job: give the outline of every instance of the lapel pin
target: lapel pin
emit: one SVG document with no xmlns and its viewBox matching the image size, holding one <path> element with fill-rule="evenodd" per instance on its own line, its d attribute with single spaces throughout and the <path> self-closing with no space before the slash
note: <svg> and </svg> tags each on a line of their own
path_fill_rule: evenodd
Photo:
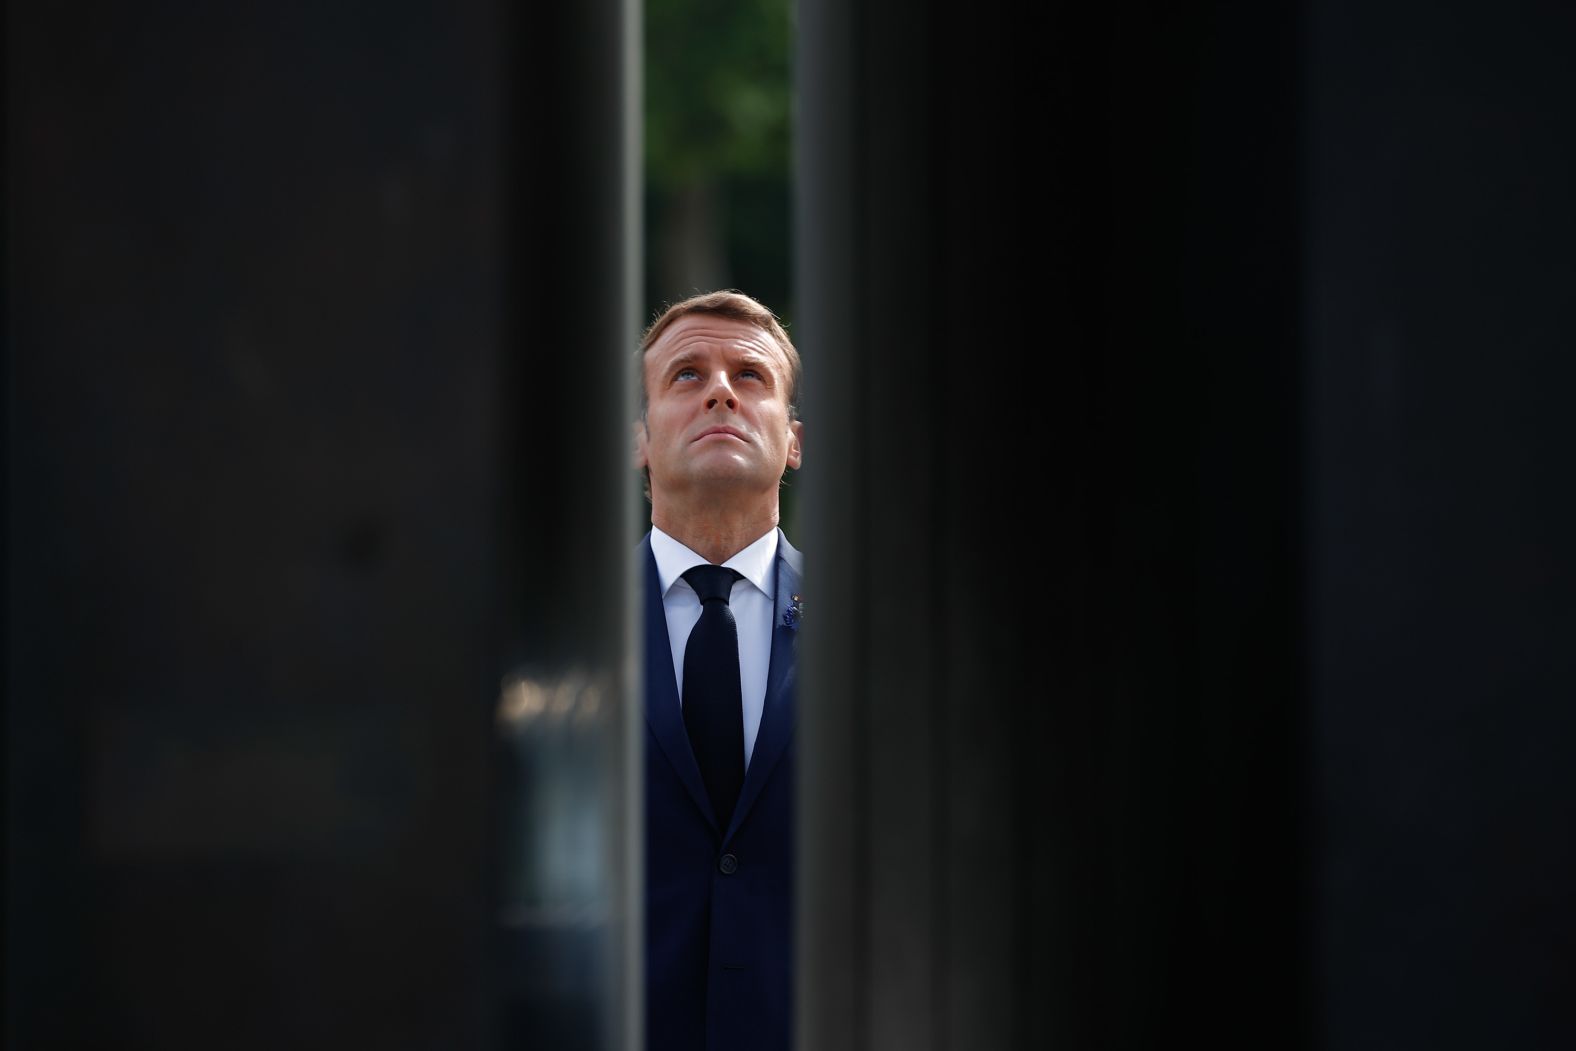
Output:
<svg viewBox="0 0 1576 1051">
<path fill-rule="evenodd" d="M 802 596 L 798 594 L 793 594 L 791 604 L 785 609 L 782 620 L 783 625 L 791 629 L 796 629 L 803 615 L 803 603 Z"/>
</svg>

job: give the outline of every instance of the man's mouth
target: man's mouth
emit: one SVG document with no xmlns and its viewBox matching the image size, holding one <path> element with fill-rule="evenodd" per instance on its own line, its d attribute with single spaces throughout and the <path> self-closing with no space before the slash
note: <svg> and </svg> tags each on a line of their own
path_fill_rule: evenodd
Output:
<svg viewBox="0 0 1576 1051">
<path fill-rule="evenodd" d="M 735 429 L 727 427 L 713 427 L 702 431 L 693 441 L 698 442 L 714 436 L 725 437 L 740 441 L 745 441 L 743 434 Z"/>
</svg>

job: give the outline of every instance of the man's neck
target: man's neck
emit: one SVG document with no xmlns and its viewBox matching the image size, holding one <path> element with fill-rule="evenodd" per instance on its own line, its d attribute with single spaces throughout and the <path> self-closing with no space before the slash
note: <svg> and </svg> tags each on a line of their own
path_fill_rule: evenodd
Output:
<svg viewBox="0 0 1576 1051">
<path fill-rule="evenodd" d="M 774 499 L 770 504 L 752 508 L 719 508 L 711 506 L 694 513 L 681 513 L 677 508 L 663 502 L 654 502 L 651 520 L 653 525 L 713 564 L 720 564 L 761 538 L 778 525 L 778 506 Z"/>
</svg>

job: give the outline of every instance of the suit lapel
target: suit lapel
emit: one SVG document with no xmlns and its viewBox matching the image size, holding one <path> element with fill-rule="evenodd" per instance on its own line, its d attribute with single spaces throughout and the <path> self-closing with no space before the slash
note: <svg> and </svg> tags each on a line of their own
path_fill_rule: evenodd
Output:
<svg viewBox="0 0 1576 1051">
<path fill-rule="evenodd" d="M 672 652 L 658 573 L 648 534 L 642 546 L 646 563 L 646 652 L 645 679 L 646 713 L 649 725 L 668 761 L 700 810 L 715 829 L 716 821 L 684 725 L 673 665 Z M 774 640 L 773 667 L 776 661 Z"/>
<path fill-rule="evenodd" d="M 794 688 L 796 676 L 796 644 L 798 625 L 798 611 L 788 615 L 799 596 L 801 585 L 799 567 L 801 556 L 779 531 L 775 586 L 775 610 L 767 686 L 761 722 L 745 780 L 725 840 L 733 835 L 752 806 L 787 747 L 795 721 Z"/>
</svg>

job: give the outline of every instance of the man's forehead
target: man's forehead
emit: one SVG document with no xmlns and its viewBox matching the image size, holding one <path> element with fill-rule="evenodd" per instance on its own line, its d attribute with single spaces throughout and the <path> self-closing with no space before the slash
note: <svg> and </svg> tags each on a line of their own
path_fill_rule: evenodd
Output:
<svg viewBox="0 0 1576 1051">
<path fill-rule="evenodd" d="M 766 330 L 754 324 L 716 315 L 688 314 L 674 321 L 647 350 L 645 357 L 649 361 L 717 349 L 732 350 L 781 362 L 787 360 L 783 350 Z"/>
</svg>

